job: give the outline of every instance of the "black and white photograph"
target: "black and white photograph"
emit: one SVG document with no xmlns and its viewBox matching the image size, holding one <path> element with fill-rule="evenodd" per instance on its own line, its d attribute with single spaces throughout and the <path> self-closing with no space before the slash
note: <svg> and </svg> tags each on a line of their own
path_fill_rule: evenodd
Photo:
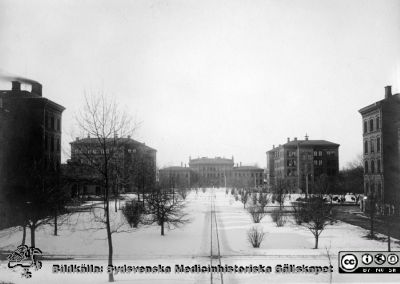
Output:
<svg viewBox="0 0 400 284">
<path fill-rule="evenodd" d="M 0 0 L 0 284 L 55 283 L 231 284 L 286 283 L 400 283 L 400 0 L 6 0 Z"/>
</svg>

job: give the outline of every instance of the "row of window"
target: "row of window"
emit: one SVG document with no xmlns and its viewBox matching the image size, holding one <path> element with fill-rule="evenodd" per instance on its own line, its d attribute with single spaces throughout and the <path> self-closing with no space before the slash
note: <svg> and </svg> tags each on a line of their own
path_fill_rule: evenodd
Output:
<svg viewBox="0 0 400 284">
<path fill-rule="evenodd" d="M 56 131 L 61 131 L 61 122 L 60 118 L 56 118 L 52 115 L 46 112 L 45 115 L 45 125 L 46 129 L 48 129 Z"/>
<path fill-rule="evenodd" d="M 377 173 L 381 173 L 381 160 L 379 159 L 377 159 L 375 163 L 375 160 L 371 160 L 371 161 L 366 160 L 364 163 L 364 169 L 365 173 L 373 173 L 371 174 Z"/>
<path fill-rule="evenodd" d="M 366 181 L 365 184 L 365 191 L 366 195 L 374 195 L 377 199 L 381 199 L 383 196 L 382 184 L 379 181 L 375 182 L 371 181 L 371 182 Z"/>
<path fill-rule="evenodd" d="M 378 117 L 374 118 L 376 119 L 371 118 L 368 122 L 368 120 L 364 120 L 363 132 L 366 133 L 369 131 L 370 132 L 374 131 L 374 129 L 377 130 L 381 129 L 380 128 L 380 118 Z M 369 129 L 368 128 L 369 125 Z"/>
<path fill-rule="evenodd" d="M 317 166 L 322 166 L 323 162 L 322 160 L 314 160 L 314 165 Z"/>
<path fill-rule="evenodd" d="M 75 149 L 74 148 L 73 153 L 78 154 L 82 153 L 89 154 L 104 154 L 104 150 L 102 149 Z M 115 147 L 111 147 L 113 148 L 106 149 L 106 153 L 109 154 L 110 152 L 110 150 L 116 151 L 118 149 Z M 128 149 L 127 152 L 130 153 L 136 153 L 136 149 Z M 119 149 L 122 150 L 122 149 L 123 148 Z"/>
<path fill-rule="evenodd" d="M 44 141 L 45 151 L 55 152 L 53 151 L 55 151 L 59 152 L 61 149 L 61 143 L 60 138 L 56 138 L 52 135 L 50 135 L 50 138 L 46 133 L 45 136 Z"/>
<path fill-rule="evenodd" d="M 378 137 L 375 139 L 371 139 L 370 141 L 366 140 L 364 142 L 364 154 L 372 153 L 376 152 L 375 151 L 379 153 L 381 150 L 381 139 L 382 138 Z"/>
</svg>

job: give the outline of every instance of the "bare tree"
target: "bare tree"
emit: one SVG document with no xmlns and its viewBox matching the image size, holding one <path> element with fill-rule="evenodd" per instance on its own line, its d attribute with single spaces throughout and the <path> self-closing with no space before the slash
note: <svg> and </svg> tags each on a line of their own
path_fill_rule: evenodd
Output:
<svg viewBox="0 0 400 284">
<path fill-rule="evenodd" d="M 272 189 L 273 193 L 273 200 L 277 201 L 279 205 L 279 209 L 281 212 L 284 206 L 284 203 L 288 194 L 289 186 L 288 182 L 284 179 L 282 178 L 277 178 L 275 181 L 275 182 Z"/>
<path fill-rule="evenodd" d="M 239 195 L 241 196 L 240 199 L 243 204 L 244 208 L 246 208 L 246 204 L 248 200 L 249 196 L 248 192 L 246 190 L 242 190 L 241 194 Z"/>
<path fill-rule="evenodd" d="M 270 199 L 267 193 L 260 192 L 258 200 L 258 202 L 263 209 L 267 206 L 270 200 Z"/>
<path fill-rule="evenodd" d="M 26 228 L 30 229 L 31 246 L 35 247 L 35 231 L 41 226 L 48 224 L 54 224 L 54 235 L 57 235 L 57 222 L 61 220 L 58 216 L 66 213 L 66 204 L 70 200 L 63 190 L 59 177 L 59 172 L 48 168 L 42 159 L 34 162 L 33 166 L 30 168 L 22 166 L 24 169 L 25 177 L 23 181 L 17 181 L 14 185 L 10 185 L 12 190 L 7 195 L 7 200 L 14 209 L 16 213 L 14 217 L 17 224 L 21 226 L 23 230 L 22 244 L 25 244 L 26 238 Z"/>
<path fill-rule="evenodd" d="M 77 123 L 81 131 L 89 136 L 94 138 L 93 145 L 80 144 L 81 149 L 77 149 L 80 153 L 84 160 L 84 163 L 90 166 L 94 170 L 101 180 L 103 190 L 101 194 L 103 201 L 104 217 L 102 221 L 106 229 L 108 245 L 108 265 L 113 265 L 113 252 L 112 231 L 110 223 L 110 197 L 116 193 L 114 187 L 117 183 L 118 174 L 116 170 L 119 160 L 120 142 L 122 138 L 133 134 L 135 127 L 130 116 L 119 107 L 115 100 L 111 99 L 107 99 L 106 94 L 100 93 L 101 94 L 91 96 L 85 95 L 85 104 L 81 112 L 76 118 Z M 112 272 L 109 275 L 109 282 L 113 282 L 114 278 Z"/>
<path fill-rule="evenodd" d="M 305 227 L 311 231 L 315 238 L 315 249 L 319 248 L 318 247 L 319 236 L 325 228 L 328 225 L 332 223 L 333 214 L 332 211 L 332 205 L 325 202 L 322 196 L 315 196 L 308 198 L 303 202 L 299 206 L 299 210 L 301 211 L 300 215 L 303 219 L 301 223 Z"/>
<path fill-rule="evenodd" d="M 165 226 L 169 229 L 175 228 L 185 224 L 189 222 L 187 215 L 184 211 L 185 206 L 185 202 L 181 199 L 176 196 L 175 197 L 169 192 L 165 190 L 155 189 L 149 196 L 146 203 L 146 213 L 149 214 L 149 218 L 147 219 L 147 223 L 150 224 L 157 223 L 161 228 L 161 233 L 162 237 L 165 233 L 164 230 Z"/>
</svg>

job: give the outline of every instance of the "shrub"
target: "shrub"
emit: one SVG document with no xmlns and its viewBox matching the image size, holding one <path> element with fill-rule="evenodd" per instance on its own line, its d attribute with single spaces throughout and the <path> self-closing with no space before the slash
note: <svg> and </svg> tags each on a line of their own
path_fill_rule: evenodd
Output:
<svg viewBox="0 0 400 284">
<path fill-rule="evenodd" d="M 247 209 L 252 218 L 254 223 L 259 223 L 263 218 L 266 214 L 263 208 L 259 206 L 252 206 Z"/>
<path fill-rule="evenodd" d="M 277 209 L 277 210 L 272 211 L 271 215 L 273 222 L 275 222 L 277 226 L 277 227 L 281 227 L 285 225 L 287 221 L 287 217 L 281 210 Z"/>
<path fill-rule="evenodd" d="M 254 248 L 259 248 L 264 238 L 265 234 L 262 230 L 261 228 L 253 227 L 247 231 L 247 234 L 248 240 L 253 247 Z"/>
<path fill-rule="evenodd" d="M 133 228 L 137 228 L 139 224 L 142 220 L 142 215 L 144 210 L 142 202 L 138 202 L 134 200 L 131 201 L 133 202 L 127 202 L 122 209 L 122 212 L 129 225 Z"/>
<path fill-rule="evenodd" d="M 179 194 L 182 198 L 184 201 L 186 198 L 188 193 L 188 189 L 184 188 L 179 188 L 178 191 Z"/>
</svg>

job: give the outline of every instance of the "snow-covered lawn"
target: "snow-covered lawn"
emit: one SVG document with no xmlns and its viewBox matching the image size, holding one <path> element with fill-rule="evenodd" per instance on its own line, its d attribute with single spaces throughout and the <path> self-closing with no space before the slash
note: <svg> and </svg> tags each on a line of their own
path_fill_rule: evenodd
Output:
<svg viewBox="0 0 400 284">
<path fill-rule="evenodd" d="M 386 243 L 363 238 L 368 232 L 361 228 L 340 222 L 326 228 L 320 236 L 319 249 L 314 249 L 314 237 L 306 228 L 296 225 L 290 218 L 284 227 L 277 227 L 268 214 L 258 225 L 267 233 L 261 247 L 257 249 L 251 247 L 247 240 L 247 230 L 255 225 L 241 202 L 235 200 L 231 194 L 226 195 L 225 189 L 209 189 L 204 194 L 200 189 L 197 194 L 193 191 L 187 196 L 187 210 L 192 222 L 180 228 L 166 232 L 165 236 L 160 236 L 160 227 L 155 225 L 113 234 L 114 254 L 114 265 L 158 265 L 171 266 L 174 271 L 175 264 L 192 265 L 208 265 L 210 261 L 210 227 L 211 223 L 210 202 L 215 195 L 215 205 L 222 259 L 222 265 L 269 265 L 273 267 L 277 264 L 316 265 L 321 266 L 329 265 L 326 248 L 330 251 L 334 271 L 333 282 L 400 282 L 399 275 L 348 275 L 337 273 L 338 251 L 347 250 L 386 250 Z M 51 270 L 53 264 L 92 264 L 106 267 L 108 249 L 105 229 L 101 229 L 102 223 L 93 222 L 93 214 L 89 212 L 81 212 L 70 216 L 69 221 L 60 225 L 58 237 L 52 235 L 53 226 L 46 226 L 38 229 L 36 236 L 36 246 L 48 255 L 71 256 L 74 260 L 63 260 L 43 261 L 43 269 L 34 272 L 31 279 L 21 278 L 20 274 L 7 268 L 7 261 L 0 262 L 0 281 L 15 283 L 107 283 L 107 273 L 95 274 L 54 274 Z M 272 272 L 267 274 L 251 273 L 224 273 L 224 283 L 329 282 L 330 273 L 310 274 L 281 274 Z M 129 283 L 133 280 L 137 283 L 210 283 L 210 273 L 193 273 L 179 274 L 173 273 L 128 273 L 115 275 L 115 281 Z M 0 231 L 0 250 L 14 250 L 21 240 L 22 232 L 14 229 Z M 112 202 L 113 221 L 115 225 L 123 221 L 121 210 L 114 214 Z M 400 250 L 400 246 L 392 244 L 393 250 Z M 29 231 L 27 231 L 27 243 L 29 244 Z M 100 208 L 97 212 L 102 213 Z"/>
</svg>

